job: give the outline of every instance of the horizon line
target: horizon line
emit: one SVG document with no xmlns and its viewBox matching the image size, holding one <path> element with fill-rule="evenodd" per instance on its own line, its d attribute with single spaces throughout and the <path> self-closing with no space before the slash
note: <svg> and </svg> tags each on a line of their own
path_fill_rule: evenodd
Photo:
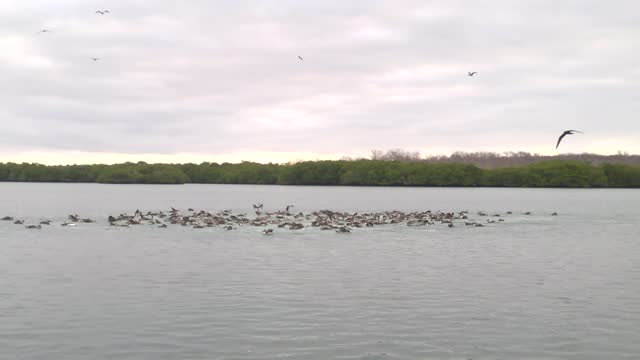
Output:
<svg viewBox="0 0 640 360">
<path fill-rule="evenodd" d="M 605 154 L 594 152 L 572 152 L 556 154 L 542 154 L 537 152 L 519 151 L 453 151 L 448 154 L 436 153 L 423 155 L 417 151 L 397 149 L 385 150 L 373 150 L 367 155 L 360 154 L 356 155 L 311 156 L 296 156 L 285 159 L 278 155 L 274 159 L 270 160 L 266 158 L 256 159 L 246 159 L 234 156 L 229 156 L 194 154 L 142 154 L 138 156 L 133 154 L 110 154 L 98 153 L 98 155 L 105 155 L 112 159 L 108 160 L 102 156 L 85 156 L 92 153 L 79 153 L 73 161 L 74 156 L 65 156 L 66 160 L 62 160 L 57 156 L 51 158 L 33 159 L 28 159 L 23 155 L 14 159 L 10 156 L 0 156 L 0 164 L 29 164 L 49 166 L 60 166 L 117 165 L 130 163 L 163 164 L 177 165 L 211 163 L 222 164 L 235 164 L 248 163 L 285 165 L 303 162 L 338 161 L 376 160 L 391 161 L 395 160 L 408 161 L 429 161 L 450 159 L 457 155 L 478 155 L 483 154 L 496 156 L 496 158 L 506 159 L 515 158 L 517 154 L 547 159 L 573 157 L 600 157 L 604 158 L 613 157 L 639 157 L 640 155 L 623 151 Z M 393 158 L 395 150 L 395 155 L 407 155 L 405 158 Z M 468 160 L 471 162 L 484 160 L 478 157 Z M 381 158 L 373 158 L 375 151 Z M 297 153 L 301 155 L 312 155 L 308 153 Z M 92 161 L 88 159 L 93 158 L 98 161 Z"/>
</svg>

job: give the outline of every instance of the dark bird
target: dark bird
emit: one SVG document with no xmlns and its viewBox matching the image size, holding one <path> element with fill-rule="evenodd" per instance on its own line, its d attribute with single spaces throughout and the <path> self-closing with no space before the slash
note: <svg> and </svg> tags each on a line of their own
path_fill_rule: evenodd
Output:
<svg viewBox="0 0 640 360">
<path fill-rule="evenodd" d="M 572 135 L 576 133 L 584 134 L 582 132 L 575 130 L 566 130 L 568 131 L 564 131 L 562 135 L 559 138 L 556 146 L 556 150 L 558 148 L 560 144 L 564 137 L 568 135 Z"/>
<path fill-rule="evenodd" d="M 96 14 L 105 15 L 105 14 L 109 14 L 110 12 L 108 10 L 105 10 L 101 11 L 96 11 Z"/>
<path fill-rule="evenodd" d="M 290 209 L 294 208 L 294 206 L 292 205 L 287 205 L 286 208 L 286 212 L 289 213 Z"/>
<path fill-rule="evenodd" d="M 91 60 L 95 61 L 99 61 L 100 59 L 101 58 L 97 58 L 91 57 Z"/>
<path fill-rule="evenodd" d="M 471 77 L 472 77 L 478 73 L 474 71 L 475 72 L 468 72 L 468 76 Z"/>
<path fill-rule="evenodd" d="M 47 33 L 51 33 L 52 31 L 47 29 L 43 29 L 39 31 L 38 34 Z"/>
<path fill-rule="evenodd" d="M 298 59 L 301 61 L 304 61 L 303 57 L 299 56 L 298 55 Z"/>
</svg>

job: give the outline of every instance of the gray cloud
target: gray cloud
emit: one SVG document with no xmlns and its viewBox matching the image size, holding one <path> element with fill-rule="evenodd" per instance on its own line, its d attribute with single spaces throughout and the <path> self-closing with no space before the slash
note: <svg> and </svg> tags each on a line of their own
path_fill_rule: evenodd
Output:
<svg viewBox="0 0 640 360">
<path fill-rule="evenodd" d="M 221 154 L 234 151 L 261 152 L 363 153 L 369 149 L 397 147 L 436 152 L 446 150 L 510 150 L 553 151 L 554 138 L 564 128 L 580 128 L 588 136 L 572 139 L 572 151 L 640 151 L 639 123 L 640 29 L 637 20 L 640 4 L 636 1 L 518 1 L 415 1 L 411 0 L 337 1 L 203 1 L 109 1 L 110 16 L 93 14 L 107 3 L 93 0 L 31 1 L 4 0 L 0 6 L 0 140 L 3 151 L 62 151 L 172 154 L 177 153 Z M 464 75 L 471 69 L 480 72 L 473 80 Z M 54 33 L 36 35 L 44 26 Z M 101 57 L 95 64 L 89 57 Z"/>
</svg>

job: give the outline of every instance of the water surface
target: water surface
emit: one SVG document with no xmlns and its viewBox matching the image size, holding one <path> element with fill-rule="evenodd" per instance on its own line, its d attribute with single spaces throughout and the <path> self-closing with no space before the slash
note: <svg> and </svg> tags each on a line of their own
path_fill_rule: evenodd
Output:
<svg viewBox="0 0 640 360">
<path fill-rule="evenodd" d="M 37 231 L 0 221 L 0 359 L 512 359 L 636 359 L 640 357 L 640 222 L 640 190 L 439 189 L 185 185 L 181 186 L 129 186 L 54 184 L 0 184 L 0 217 L 8 215 L 34 222 L 45 218 L 60 222 L 73 212 L 99 221 L 69 229 L 56 225 Z M 250 212 L 252 203 L 263 202 L 268 209 L 280 209 L 292 202 L 300 212 L 321 209 L 360 211 L 395 210 L 422 210 L 515 212 L 505 223 L 479 228 L 467 228 L 386 226 L 359 230 L 347 235 L 307 229 L 297 232 L 280 231 L 268 238 L 252 227 L 237 230 L 139 227 L 118 230 L 105 225 L 108 214 L 175 207 Z"/>
</svg>

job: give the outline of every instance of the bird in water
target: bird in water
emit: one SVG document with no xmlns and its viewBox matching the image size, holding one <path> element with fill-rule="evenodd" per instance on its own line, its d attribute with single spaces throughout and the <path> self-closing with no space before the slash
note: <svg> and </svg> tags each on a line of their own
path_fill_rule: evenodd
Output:
<svg viewBox="0 0 640 360">
<path fill-rule="evenodd" d="M 468 72 L 468 76 L 471 77 L 472 77 L 478 73 L 474 71 L 475 72 Z"/>
<path fill-rule="evenodd" d="M 294 206 L 292 205 L 287 205 L 286 207 L 286 211 L 288 214 L 293 207 L 294 209 Z"/>
<path fill-rule="evenodd" d="M 107 10 L 102 10 L 104 11 L 96 11 L 96 14 L 103 15 L 111 13 Z"/>
<path fill-rule="evenodd" d="M 263 204 L 253 204 L 253 207 L 255 211 L 256 215 L 261 215 L 263 207 Z"/>
<path fill-rule="evenodd" d="M 302 56 L 298 56 L 298 58 L 300 61 L 304 61 L 303 57 Z"/>
<path fill-rule="evenodd" d="M 568 135 L 572 135 L 576 133 L 584 134 L 582 132 L 575 130 L 566 130 L 568 131 L 564 131 L 562 135 L 559 138 L 556 147 L 557 150 L 559 146 L 564 137 Z"/>
</svg>

